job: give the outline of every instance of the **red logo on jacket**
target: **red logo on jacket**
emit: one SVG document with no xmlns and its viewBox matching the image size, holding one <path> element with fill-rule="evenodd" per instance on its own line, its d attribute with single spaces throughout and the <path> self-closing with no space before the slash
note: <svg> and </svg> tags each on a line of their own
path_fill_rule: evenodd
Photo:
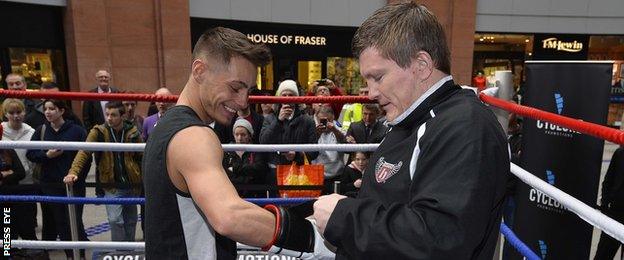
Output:
<svg viewBox="0 0 624 260">
<path fill-rule="evenodd" d="M 396 174 L 400 169 L 402 165 L 402 161 L 396 164 L 392 164 L 385 161 L 383 156 L 377 161 L 375 168 L 375 177 L 377 182 L 380 183 L 385 183 L 388 179 Z"/>
</svg>

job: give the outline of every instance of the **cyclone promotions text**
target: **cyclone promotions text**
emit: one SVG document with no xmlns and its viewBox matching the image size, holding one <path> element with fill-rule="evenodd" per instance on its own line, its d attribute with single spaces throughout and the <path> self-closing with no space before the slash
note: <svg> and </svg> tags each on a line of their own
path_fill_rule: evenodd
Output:
<svg viewBox="0 0 624 260">
<path fill-rule="evenodd" d="M 256 254 L 258 255 L 250 254 L 239 254 L 237 258 L 237 260 L 298 260 L 299 258 L 294 257 L 290 256 L 280 255 L 276 255 Z"/>
<path fill-rule="evenodd" d="M 567 208 L 558 202 L 558 201 L 539 190 L 533 188 L 529 190 L 529 200 L 537 203 L 537 207 L 539 207 L 548 210 L 557 211 L 555 212 L 563 213 L 563 210 L 567 210 Z"/>
<path fill-rule="evenodd" d="M 579 134 L 581 133 L 567 128 L 566 128 L 547 122 L 539 120 L 537 120 L 536 123 L 536 127 L 539 129 L 544 129 L 546 134 L 550 135 L 559 136 L 572 137 L 574 133 L 575 134 Z"/>
<path fill-rule="evenodd" d="M 312 36 L 290 35 L 278 35 L 270 34 L 272 35 L 260 34 L 247 34 L 247 38 L 255 43 L 274 44 L 284 44 L 307 45 L 314 45 L 323 46 L 327 44 L 326 38 L 321 36 Z"/>
</svg>

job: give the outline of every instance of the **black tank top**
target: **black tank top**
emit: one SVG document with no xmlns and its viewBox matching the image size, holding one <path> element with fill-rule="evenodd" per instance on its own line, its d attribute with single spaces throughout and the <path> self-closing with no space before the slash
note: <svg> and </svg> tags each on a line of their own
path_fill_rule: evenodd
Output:
<svg viewBox="0 0 624 260">
<path fill-rule="evenodd" d="M 146 201 L 145 205 L 146 209 L 144 218 L 145 224 L 146 259 L 236 259 L 236 244 L 231 240 L 216 234 L 197 205 L 196 206 L 190 195 L 175 188 L 167 173 L 166 156 L 168 145 L 173 136 L 179 131 L 192 126 L 208 127 L 189 106 L 176 106 L 171 108 L 159 120 L 146 144 L 142 165 Z"/>
</svg>

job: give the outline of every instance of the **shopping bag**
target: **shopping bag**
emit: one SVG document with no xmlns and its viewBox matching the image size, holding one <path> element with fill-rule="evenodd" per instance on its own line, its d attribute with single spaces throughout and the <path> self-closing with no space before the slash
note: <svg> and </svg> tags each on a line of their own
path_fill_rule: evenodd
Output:
<svg viewBox="0 0 624 260">
<path fill-rule="evenodd" d="M 323 185 L 324 175 L 324 165 L 311 165 L 304 153 L 304 165 L 299 166 L 294 162 L 289 165 L 277 165 L 277 185 Z M 280 197 L 286 197 L 290 198 L 295 197 L 317 197 L 321 195 L 321 190 L 279 190 Z"/>
</svg>

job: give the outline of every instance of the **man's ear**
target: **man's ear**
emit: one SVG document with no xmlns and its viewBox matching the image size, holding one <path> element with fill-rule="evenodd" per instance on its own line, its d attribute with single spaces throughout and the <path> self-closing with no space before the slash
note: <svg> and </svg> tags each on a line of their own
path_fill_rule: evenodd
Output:
<svg viewBox="0 0 624 260">
<path fill-rule="evenodd" d="M 192 64 L 192 76 L 196 83 L 200 84 L 203 82 L 205 75 L 204 75 L 208 68 L 207 67 L 205 63 L 200 59 L 195 59 Z"/>
<path fill-rule="evenodd" d="M 423 51 L 419 51 L 412 60 L 411 66 L 410 66 L 413 72 L 421 80 L 425 80 L 429 78 L 435 68 L 434 62 L 431 57 L 427 52 Z"/>
</svg>

